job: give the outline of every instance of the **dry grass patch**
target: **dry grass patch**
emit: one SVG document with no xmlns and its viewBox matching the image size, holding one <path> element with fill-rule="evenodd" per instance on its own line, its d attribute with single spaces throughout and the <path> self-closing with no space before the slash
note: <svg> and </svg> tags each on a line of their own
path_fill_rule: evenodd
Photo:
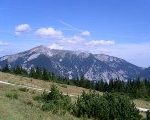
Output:
<svg viewBox="0 0 150 120">
<path fill-rule="evenodd" d="M 150 101 L 147 101 L 139 99 L 136 99 L 133 101 L 137 107 L 139 107 L 143 108 L 150 109 Z"/>
<path fill-rule="evenodd" d="M 60 84 L 46 81 L 37 79 L 29 78 L 20 76 L 14 75 L 8 73 L 4 73 L 0 72 L 0 80 L 3 81 L 16 84 L 21 85 L 25 85 L 27 86 L 39 88 L 46 89 L 48 90 L 52 84 L 56 84 L 60 90 L 61 91 L 64 93 L 73 95 L 78 96 L 80 94 L 81 94 L 82 91 L 84 91 L 88 92 L 89 90 L 84 88 L 75 86 Z"/>
</svg>

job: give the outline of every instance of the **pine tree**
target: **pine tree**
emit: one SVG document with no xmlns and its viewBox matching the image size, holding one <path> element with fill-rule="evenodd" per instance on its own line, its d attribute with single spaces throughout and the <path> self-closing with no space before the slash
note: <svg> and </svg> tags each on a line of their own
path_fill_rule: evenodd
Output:
<svg viewBox="0 0 150 120">
<path fill-rule="evenodd" d="M 49 80 L 49 72 L 45 69 L 43 69 L 43 73 L 42 78 L 44 80 Z"/>
<path fill-rule="evenodd" d="M 36 70 L 36 79 L 42 79 L 42 70 L 38 67 L 37 66 L 35 72 Z"/>
<path fill-rule="evenodd" d="M 31 68 L 29 75 L 30 77 L 35 78 L 36 78 L 36 73 L 34 68 Z"/>
<path fill-rule="evenodd" d="M 10 71 L 10 67 L 7 63 L 6 65 L 2 70 L 2 72 L 10 72 L 11 70 Z"/>
<path fill-rule="evenodd" d="M 81 87 L 85 87 L 86 85 L 84 76 L 82 75 L 79 81 L 79 86 Z"/>
<path fill-rule="evenodd" d="M 22 68 L 19 66 L 17 66 L 17 67 L 13 69 L 13 72 L 16 74 L 21 74 L 22 72 Z"/>
</svg>

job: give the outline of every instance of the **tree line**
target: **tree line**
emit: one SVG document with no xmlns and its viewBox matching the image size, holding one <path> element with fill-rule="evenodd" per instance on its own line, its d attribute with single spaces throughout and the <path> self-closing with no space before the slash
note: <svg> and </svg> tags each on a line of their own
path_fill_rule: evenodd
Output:
<svg viewBox="0 0 150 120">
<path fill-rule="evenodd" d="M 132 98 L 143 98 L 149 100 L 150 100 L 150 80 L 144 79 L 146 80 L 142 80 L 138 78 L 137 79 L 124 81 L 120 80 L 119 78 L 110 80 L 109 83 L 103 80 L 95 81 L 91 81 L 87 79 L 84 78 L 84 76 L 80 76 L 82 77 L 76 79 L 72 79 L 70 80 L 69 78 L 56 75 L 52 72 L 48 71 L 47 69 L 38 67 L 34 68 L 32 68 L 29 70 L 27 70 L 23 68 L 20 66 L 18 66 L 14 68 L 9 67 L 9 65 L 6 65 L 5 67 L 0 70 L 3 72 L 11 73 L 13 74 L 22 75 L 24 76 L 33 78 L 38 79 L 49 81 L 52 81 L 63 84 L 74 85 L 81 87 L 82 87 L 95 90 L 102 92 L 108 92 L 115 93 L 117 92 L 129 95 Z"/>
</svg>

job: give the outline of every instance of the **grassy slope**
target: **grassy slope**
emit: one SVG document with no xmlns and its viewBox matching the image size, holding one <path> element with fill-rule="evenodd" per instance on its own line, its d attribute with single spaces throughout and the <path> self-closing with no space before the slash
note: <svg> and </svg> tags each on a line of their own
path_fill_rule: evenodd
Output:
<svg viewBox="0 0 150 120">
<path fill-rule="evenodd" d="M 4 73 L 0 72 L 0 80 L 3 81 L 9 82 L 12 83 L 26 85 L 39 88 L 45 89 L 49 89 L 52 84 L 54 84 L 53 82 L 49 82 L 41 80 L 29 78 L 20 76 L 12 75 L 13 74 Z M 64 85 L 56 83 L 55 83 L 63 93 L 66 93 L 77 96 L 84 90 L 85 91 L 89 91 L 89 90 L 84 88 L 68 85 Z"/>
<path fill-rule="evenodd" d="M 39 94 L 39 92 L 36 92 L 34 95 L 32 90 L 28 91 L 30 92 L 23 92 L 19 91 L 17 87 L 8 85 L 4 85 L 0 84 L 0 120 L 30 120 L 28 119 L 37 120 L 55 120 L 74 120 L 78 119 L 74 117 L 68 114 L 67 114 L 64 116 L 54 115 L 50 113 L 44 112 L 40 110 L 39 105 L 37 102 L 32 99 L 33 96 Z M 34 79 L 23 77 L 5 73 L 1 73 L 0 71 L 0 80 L 2 81 L 6 81 L 11 83 L 27 85 L 29 86 L 36 87 L 44 89 L 49 89 L 50 85 L 54 83 L 50 82 L 48 82 L 41 80 Z M 67 85 L 63 85 L 61 84 L 55 83 L 63 93 L 66 93 L 78 96 L 83 90 L 88 91 L 90 90 L 79 87 Z M 135 103 L 137 107 L 141 107 L 150 109 L 150 102 L 149 102 L 142 100 L 134 100 Z M 19 95 L 19 97 L 17 100 L 13 99 L 11 100 L 5 96 L 9 92 L 15 91 L 13 90 L 16 90 Z M 29 106 L 28 103 L 31 103 Z"/>
<path fill-rule="evenodd" d="M 23 92 L 21 91 L 17 88 L 13 86 L 4 85 L 0 84 L 0 120 L 82 120 L 80 119 L 75 117 L 67 113 L 66 115 L 55 114 L 55 115 L 49 112 L 43 112 L 40 108 L 40 104 L 36 101 L 34 101 L 32 97 L 40 93 L 33 92 L 32 90 L 31 90 L 27 92 Z M 11 93 L 13 92 L 16 92 L 18 95 L 18 99 L 11 99 L 7 97 L 6 98 L 6 94 Z"/>
<path fill-rule="evenodd" d="M 45 112 L 40 109 L 40 104 L 36 101 L 33 100 L 33 97 L 39 94 L 42 94 L 38 91 L 32 90 L 27 91 L 29 92 L 24 92 L 20 91 L 18 87 L 9 85 L 0 84 L 0 120 L 81 120 L 81 117 L 80 119 L 73 116 L 68 113 L 66 115 L 62 115 L 58 114 L 55 115 L 50 112 Z M 50 85 L 54 84 L 54 83 L 41 80 L 34 79 L 23 77 L 5 73 L 0 72 L 0 80 L 3 81 L 4 81 L 17 84 L 26 85 L 39 88 L 46 89 L 50 89 Z M 89 90 L 79 87 L 67 85 L 64 85 L 55 83 L 63 93 L 66 93 L 71 94 L 77 96 L 84 90 L 86 91 L 90 91 Z M 15 92 L 19 95 L 18 99 L 11 99 L 5 96 L 7 95 L 5 94 L 12 93 Z"/>
</svg>

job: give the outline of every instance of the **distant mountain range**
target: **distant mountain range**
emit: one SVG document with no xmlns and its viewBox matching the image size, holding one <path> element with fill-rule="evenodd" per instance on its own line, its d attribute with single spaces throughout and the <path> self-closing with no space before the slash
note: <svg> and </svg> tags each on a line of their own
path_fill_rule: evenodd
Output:
<svg viewBox="0 0 150 120">
<path fill-rule="evenodd" d="M 145 78 L 149 79 L 150 81 L 150 67 L 145 69 L 140 73 L 140 75 L 139 76 L 144 79 Z"/>
<path fill-rule="evenodd" d="M 39 46 L 30 50 L 23 52 L 17 54 L 4 56 L 0 58 L 0 68 L 2 68 L 7 64 L 8 64 L 12 67 L 16 67 L 18 65 L 22 66 L 24 68 L 30 70 L 32 66 L 33 67 L 40 67 L 45 68 L 53 72 L 58 75 L 67 77 L 70 79 L 79 77 L 83 75 L 84 75 L 84 77 L 90 80 L 98 80 L 102 79 L 106 81 L 110 81 L 108 80 L 113 79 L 119 78 L 122 80 L 126 80 L 130 78 L 134 78 L 140 75 L 143 77 L 147 77 L 150 78 L 150 68 L 144 69 L 135 65 L 132 64 L 122 59 L 116 57 L 110 56 L 103 54 L 95 54 L 84 52 L 75 51 L 63 50 L 51 49 L 44 46 Z"/>
</svg>

